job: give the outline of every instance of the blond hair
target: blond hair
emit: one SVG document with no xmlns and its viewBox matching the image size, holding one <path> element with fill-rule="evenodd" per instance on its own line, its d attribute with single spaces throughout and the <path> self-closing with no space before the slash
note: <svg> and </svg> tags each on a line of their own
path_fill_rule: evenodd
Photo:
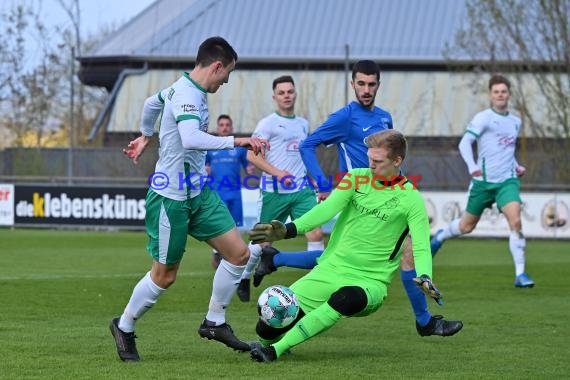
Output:
<svg viewBox="0 0 570 380">
<path fill-rule="evenodd" d="M 372 134 L 365 139 L 365 142 L 368 148 L 385 148 L 388 152 L 388 157 L 392 160 L 396 159 L 399 155 L 404 161 L 407 150 L 407 142 L 404 136 L 399 132 L 392 129 L 388 129 Z"/>
</svg>

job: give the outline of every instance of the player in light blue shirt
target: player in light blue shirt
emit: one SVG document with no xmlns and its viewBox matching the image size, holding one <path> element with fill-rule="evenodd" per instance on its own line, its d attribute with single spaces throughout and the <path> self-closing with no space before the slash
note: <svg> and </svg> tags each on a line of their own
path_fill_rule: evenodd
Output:
<svg viewBox="0 0 570 380">
<path fill-rule="evenodd" d="M 205 159 L 206 170 L 209 177 L 208 183 L 211 189 L 217 192 L 221 199 L 225 203 L 233 218 L 238 229 L 243 228 L 243 208 L 241 190 L 241 168 L 245 169 L 247 174 L 253 174 L 253 166 L 247 160 L 247 149 L 239 147 L 229 150 L 222 150 L 208 151 Z M 221 114 L 217 120 L 217 136 L 229 136 L 233 135 L 233 122 L 230 116 L 226 114 Z M 212 262 L 213 269 L 217 268 L 222 257 L 217 250 L 213 249 Z"/>
<path fill-rule="evenodd" d="M 351 85 L 355 93 L 356 100 L 334 113 L 312 134 L 301 145 L 301 154 L 308 171 L 316 181 L 319 188 L 318 198 L 320 202 L 330 195 L 333 186 L 320 168 L 316 154 L 316 149 L 320 144 L 329 145 L 336 144 L 339 154 L 339 167 L 340 173 L 356 168 L 365 168 L 369 166 L 365 138 L 373 133 L 393 128 L 392 117 L 388 112 L 374 105 L 375 99 L 380 83 L 380 71 L 378 65 L 372 61 L 363 60 L 356 63 L 353 68 Z M 449 336 L 458 332 L 463 326 L 460 321 L 449 321 L 433 317 L 428 309 L 425 295 L 414 285 L 413 278 L 417 276 L 414 265 L 410 238 L 405 241 L 401 264 L 401 276 L 404 287 L 412 305 L 416 319 L 416 329 L 421 336 L 437 335 Z M 263 276 L 274 271 L 280 266 L 289 266 L 310 269 L 318 262 L 322 251 L 297 252 L 280 252 L 272 248 L 264 248 L 260 263 L 254 275 L 254 286 L 259 285 Z"/>
</svg>

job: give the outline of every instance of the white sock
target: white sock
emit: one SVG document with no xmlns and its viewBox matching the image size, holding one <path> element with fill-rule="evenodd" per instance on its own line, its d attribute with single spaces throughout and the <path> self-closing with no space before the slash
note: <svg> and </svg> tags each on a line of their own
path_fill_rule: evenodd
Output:
<svg viewBox="0 0 570 380">
<path fill-rule="evenodd" d="M 166 289 L 161 288 L 153 282 L 149 271 L 137 284 L 134 288 L 130 299 L 120 319 L 118 326 L 124 332 L 133 332 L 134 330 L 136 320 L 140 318 L 144 313 L 154 306 L 158 298 Z"/>
<path fill-rule="evenodd" d="M 520 231 L 511 231 L 509 238 L 509 246 L 513 259 L 515 266 L 515 272 L 517 276 L 525 272 L 525 251 L 526 241 L 524 237 Z"/>
<path fill-rule="evenodd" d="M 324 240 L 320 240 L 322 241 L 314 242 L 307 242 L 307 250 L 309 251 L 320 250 L 324 250 L 325 248 L 324 244 Z"/>
<path fill-rule="evenodd" d="M 444 228 L 442 232 L 436 235 L 436 238 L 441 242 L 442 242 L 450 238 L 456 237 L 457 236 L 462 235 L 459 229 L 459 227 L 460 219 L 455 219 L 445 227 Z"/>
<path fill-rule="evenodd" d="M 262 248 L 259 244 L 253 244 L 249 243 L 248 247 L 250 254 L 250 256 L 243 272 L 240 279 L 249 279 L 253 270 L 258 263 L 260 259 Z"/>
<path fill-rule="evenodd" d="M 213 322 L 217 325 L 224 324 L 225 320 L 226 309 L 235 293 L 245 266 L 236 266 L 222 259 L 215 273 L 213 281 L 213 287 L 208 312 L 206 316 L 206 320 Z"/>
</svg>

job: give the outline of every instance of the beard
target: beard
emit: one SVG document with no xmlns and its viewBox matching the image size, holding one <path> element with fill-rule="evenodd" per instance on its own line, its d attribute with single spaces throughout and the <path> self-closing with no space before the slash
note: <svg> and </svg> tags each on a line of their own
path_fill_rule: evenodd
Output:
<svg viewBox="0 0 570 380">
<path fill-rule="evenodd" d="M 375 102 L 375 97 L 376 95 L 373 96 L 369 98 L 367 98 L 357 97 L 358 102 L 364 107 L 367 108 L 372 108 Z"/>
</svg>

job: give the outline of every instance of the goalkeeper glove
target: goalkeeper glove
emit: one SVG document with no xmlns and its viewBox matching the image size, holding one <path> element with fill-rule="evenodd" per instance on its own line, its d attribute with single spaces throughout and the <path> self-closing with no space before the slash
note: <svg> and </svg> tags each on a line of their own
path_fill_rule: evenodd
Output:
<svg viewBox="0 0 570 380">
<path fill-rule="evenodd" d="M 438 289 L 433 285 L 432 281 L 428 275 L 420 275 L 422 276 L 413 278 L 415 285 L 427 296 L 431 298 L 436 301 L 439 305 L 443 305 L 442 295 Z"/>
<path fill-rule="evenodd" d="M 287 237 L 287 227 L 281 222 L 277 220 L 272 220 L 271 223 L 258 223 L 254 225 L 253 229 L 249 231 L 249 239 L 255 244 L 266 242 L 271 242 L 283 239 Z"/>
</svg>

